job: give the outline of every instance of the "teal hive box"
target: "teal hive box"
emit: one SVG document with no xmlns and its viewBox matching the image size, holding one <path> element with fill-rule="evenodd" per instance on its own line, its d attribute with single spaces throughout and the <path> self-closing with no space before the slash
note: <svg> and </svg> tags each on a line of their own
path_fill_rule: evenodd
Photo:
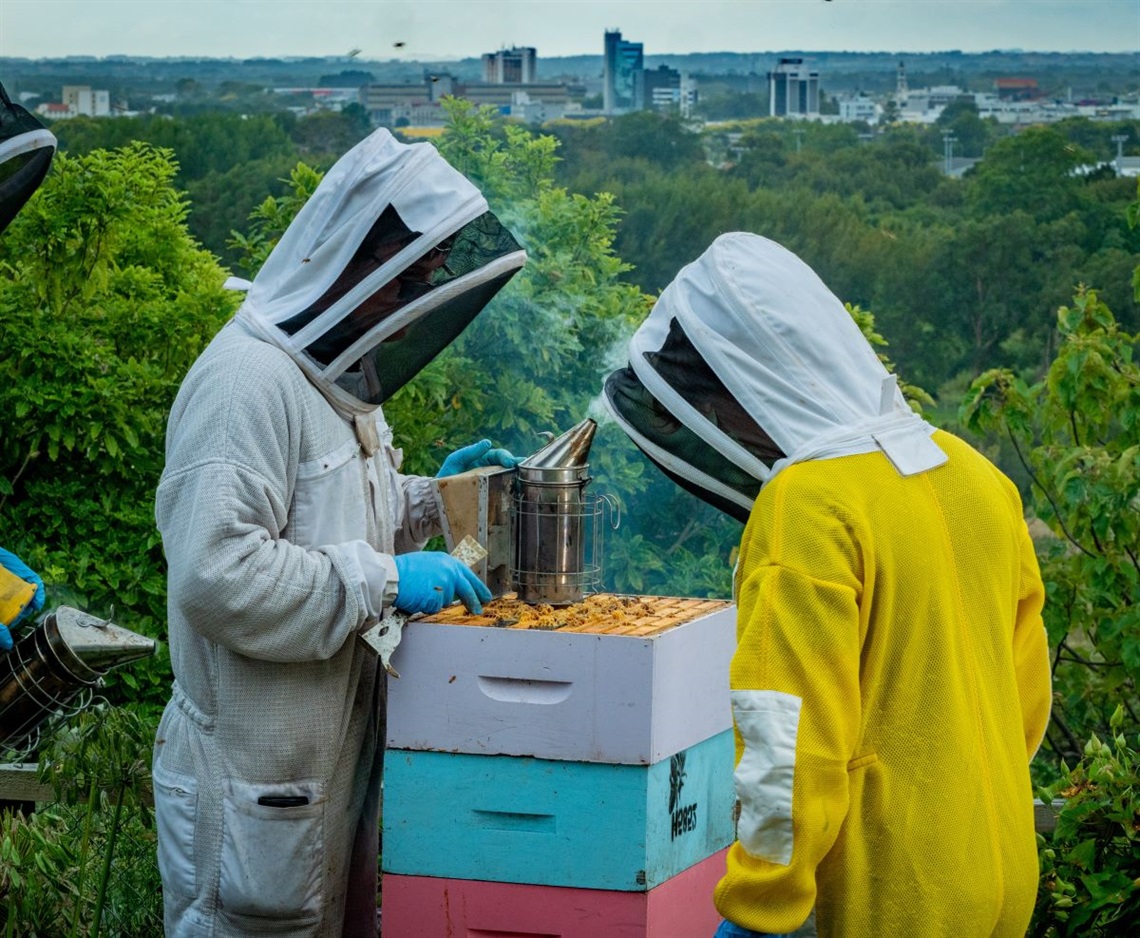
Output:
<svg viewBox="0 0 1140 938">
<path fill-rule="evenodd" d="M 734 740 L 730 729 L 651 765 L 627 765 L 390 749 L 385 758 L 383 864 L 384 873 L 627 891 L 649 890 L 729 845 L 734 837 Z"/>
</svg>

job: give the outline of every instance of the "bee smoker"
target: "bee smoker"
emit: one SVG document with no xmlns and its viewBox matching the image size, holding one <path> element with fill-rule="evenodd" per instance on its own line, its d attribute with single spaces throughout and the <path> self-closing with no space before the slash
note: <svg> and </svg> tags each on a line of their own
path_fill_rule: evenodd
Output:
<svg viewBox="0 0 1140 938">
<path fill-rule="evenodd" d="M 513 505 L 514 539 L 513 581 L 519 599 L 530 604 L 568 605 L 582 600 L 586 592 L 597 588 L 600 580 L 600 537 L 599 524 L 603 504 L 614 505 L 608 499 L 589 496 L 584 491 L 590 482 L 588 456 L 597 426 L 594 420 L 587 418 L 528 457 L 518 466 Z"/>
<path fill-rule="evenodd" d="M 152 655 L 155 650 L 155 641 L 68 606 L 60 606 L 44 617 L 36 627 L 22 636 L 7 655 L 0 655 L 0 750 L 27 751 L 33 748 L 39 726 L 54 714 L 72 715 L 88 704 L 80 695 L 97 687 L 106 673 L 115 667 Z"/>
</svg>

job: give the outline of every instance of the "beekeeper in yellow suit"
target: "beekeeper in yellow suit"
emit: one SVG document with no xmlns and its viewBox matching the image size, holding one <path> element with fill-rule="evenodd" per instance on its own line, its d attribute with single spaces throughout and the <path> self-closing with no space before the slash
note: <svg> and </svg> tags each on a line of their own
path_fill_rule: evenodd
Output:
<svg viewBox="0 0 1140 938">
<path fill-rule="evenodd" d="M 630 343 L 630 364 L 607 379 L 605 399 L 612 414 L 643 451 L 679 483 L 746 523 L 733 585 L 738 603 L 738 646 L 729 672 L 737 748 L 738 829 L 713 900 L 723 917 L 720 938 L 792 933 L 814 922 L 820 936 L 1022 936 L 1030 922 L 1038 876 L 1029 763 L 1045 733 L 1051 693 L 1047 643 L 1041 617 L 1044 592 L 1016 487 L 961 439 L 935 429 L 914 414 L 843 305 L 801 259 L 770 240 L 749 233 L 724 234 L 670 283 Z"/>
</svg>

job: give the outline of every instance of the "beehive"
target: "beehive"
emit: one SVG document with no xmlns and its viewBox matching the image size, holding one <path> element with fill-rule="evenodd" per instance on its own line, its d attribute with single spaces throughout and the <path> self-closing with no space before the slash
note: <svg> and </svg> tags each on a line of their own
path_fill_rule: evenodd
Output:
<svg viewBox="0 0 1140 938">
<path fill-rule="evenodd" d="M 655 763 L 732 727 L 727 670 L 735 644 L 735 606 L 723 601 L 667 597 L 624 597 L 602 594 L 562 609 L 523 608 L 509 596 L 488 605 L 481 616 L 469 616 L 460 605 L 408 623 L 392 662 L 403 677 L 389 682 L 387 746 L 399 749 L 524 756 L 548 759 L 640 765 Z"/>
<path fill-rule="evenodd" d="M 640 892 L 655 888 L 728 846 L 733 838 L 733 737 L 727 730 L 652 765 L 626 765 L 390 749 L 386 753 L 383 869 L 388 873 L 606 890 Z"/>
</svg>

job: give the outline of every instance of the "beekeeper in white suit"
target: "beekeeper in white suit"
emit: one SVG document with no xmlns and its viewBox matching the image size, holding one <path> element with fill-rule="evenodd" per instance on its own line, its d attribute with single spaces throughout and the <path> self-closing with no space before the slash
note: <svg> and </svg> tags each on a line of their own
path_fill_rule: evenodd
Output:
<svg viewBox="0 0 1140 938">
<path fill-rule="evenodd" d="M 400 475 L 401 458 L 379 406 L 449 343 L 525 262 L 525 254 L 473 186 L 428 144 L 402 145 L 381 129 L 338 160 L 283 236 L 250 287 L 243 306 L 190 369 L 172 410 L 155 512 L 169 565 L 169 637 L 175 684 L 155 741 L 153 776 L 167 935 L 359 936 L 375 934 L 379 794 L 383 745 L 384 687 L 376 656 L 357 637 L 394 607 L 408 613 L 434 611 L 458 598 L 474 611 L 491 596 L 472 572 L 445 553 L 418 550 L 440 528 L 433 479 Z M 489 464 L 513 465 L 513 456 L 482 441 L 449 456 L 440 475 Z"/>
</svg>

